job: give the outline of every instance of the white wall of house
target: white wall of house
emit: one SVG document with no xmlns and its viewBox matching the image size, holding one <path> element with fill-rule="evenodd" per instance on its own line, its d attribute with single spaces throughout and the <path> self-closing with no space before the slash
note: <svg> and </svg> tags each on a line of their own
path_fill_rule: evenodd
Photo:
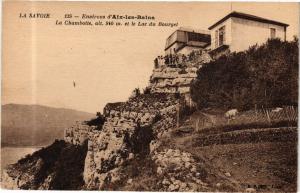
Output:
<svg viewBox="0 0 300 193">
<path fill-rule="evenodd" d="M 216 42 L 216 38 L 215 34 L 217 30 L 218 30 L 223 26 L 225 26 L 225 44 L 229 46 L 231 52 L 237 51 L 235 52 L 243 51 L 256 44 L 260 45 L 266 42 L 271 36 L 271 28 L 275 29 L 276 33 L 275 37 L 284 40 L 285 38 L 285 34 L 284 27 L 272 24 L 265 23 L 244 19 L 232 17 L 222 23 L 211 29 L 211 50 L 217 49 Z"/>
<path fill-rule="evenodd" d="M 231 20 L 231 34 L 230 51 L 232 52 L 237 51 L 242 51 L 247 49 L 251 46 L 257 44 L 259 45 L 264 43 L 269 39 L 267 38 L 271 38 L 271 28 L 274 28 L 276 32 L 275 33 L 275 37 L 284 40 L 285 36 L 285 33 L 284 28 L 285 27 L 276 25 L 265 23 L 253 21 L 239 18 L 232 17 Z"/>
<path fill-rule="evenodd" d="M 176 43 L 171 46 L 166 50 L 165 51 L 166 56 L 167 55 L 170 54 L 174 54 L 174 50 L 175 48 L 176 50 L 179 45 L 180 44 Z"/>
<path fill-rule="evenodd" d="M 230 45 L 232 40 L 232 38 L 231 31 L 232 19 L 230 18 L 216 26 L 212 29 L 211 30 L 211 50 L 213 50 L 217 48 L 218 47 L 220 46 L 216 46 L 216 36 L 215 36 L 217 29 L 218 31 L 221 27 L 225 26 L 225 43 L 226 45 Z"/>
</svg>

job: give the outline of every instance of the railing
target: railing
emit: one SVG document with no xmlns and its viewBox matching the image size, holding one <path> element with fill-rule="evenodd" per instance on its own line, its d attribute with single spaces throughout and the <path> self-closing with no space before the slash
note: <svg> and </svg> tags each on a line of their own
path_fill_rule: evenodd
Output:
<svg viewBox="0 0 300 193">
<path fill-rule="evenodd" d="M 283 121 L 290 121 L 290 122 L 299 120 L 298 119 L 298 108 L 293 106 L 288 106 L 281 108 L 276 111 L 276 109 L 266 108 L 264 108 L 257 110 L 246 111 L 239 116 L 231 120 L 229 120 L 229 123 L 234 124 L 246 123 L 257 122 L 267 122 L 269 123 Z"/>
<path fill-rule="evenodd" d="M 205 53 L 207 52 L 203 50 L 195 50 L 193 51 L 187 55 L 183 54 L 170 54 L 163 56 L 162 55 L 155 58 L 154 62 L 155 68 L 157 68 L 161 66 L 175 67 L 179 67 L 179 65 L 183 65 L 189 62 L 195 62 L 199 60 L 200 61 L 201 56 Z"/>
<path fill-rule="evenodd" d="M 224 114 L 214 115 L 210 115 L 203 113 L 201 117 L 197 118 L 194 123 L 195 130 L 200 130 L 205 128 L 214 127 L 227 126 L 244 125 L 259 124 L 270 125 L 275 124 L 288 126 L 289 125 L 293 125 L 297 124 L 298 118 L 298 108 L 293 106 L 284 106 L 286 107 L 276 109 L 268 108 L 263 108 L 255 110 L 251 110 L 238 113 L 237 115 L 230 119 L 226 118 Z"/>
</svg>

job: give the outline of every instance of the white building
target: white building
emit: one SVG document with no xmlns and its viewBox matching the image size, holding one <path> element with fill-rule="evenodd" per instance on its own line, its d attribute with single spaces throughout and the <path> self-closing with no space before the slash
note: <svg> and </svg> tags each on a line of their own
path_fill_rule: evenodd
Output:
<svg viewBox="0 0 300 193">
<path fill-rule="evenodd" d="M 279 38 L 285 41 L 286 39 L 286 29 L 289 25 L 287 24 L 276 21 L 263 18 L 252 15 L 247 14 L 238 12 L 232 12 L 214 24 L 209 27 L 211 34 L 211 54 L 221 52 L 225 50 L 229 50 L 231 52 L 235 52 L 243 51 L 247 49 L 252 45 L 265 43 L 269 38 Z"/>
<path fill-rule="evenodd" d="M 167 38 L 166 43 L 165 50 L 165 54 L 183 54 L 188 55 L 191 51 L 196 50 L 203 49 L 210 45 L 211 40 L 210 37 L 210 33 L 209 31 L 186 28 L 180 27 L 179 29 L 174 32 Z"/>
</svg>

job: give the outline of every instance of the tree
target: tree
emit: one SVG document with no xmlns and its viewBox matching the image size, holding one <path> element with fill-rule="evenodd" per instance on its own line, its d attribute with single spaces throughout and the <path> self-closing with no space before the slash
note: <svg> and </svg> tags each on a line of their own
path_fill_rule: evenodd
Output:
<svg viewBox="0 0 300 193">
<path fill-rule="evenodd" d="M 254 45 L 244 52 L 232 53 L 227 56 L 223 56 L 218 59 L 205 64 L 198 70 L 196 79 L 191 86 L 191 94 L 192 98 L 197 104 L 199 108 L 210 107 L 249 109 L 254 107 L 254 105 L 263 106 L 267 106 L 296 105 L 298 94 L 298 39 L 296 38 L 291 42 L 284 42 L 278 39 L 269 40 L 264 44 L 260 46 Z"/>
</svg>

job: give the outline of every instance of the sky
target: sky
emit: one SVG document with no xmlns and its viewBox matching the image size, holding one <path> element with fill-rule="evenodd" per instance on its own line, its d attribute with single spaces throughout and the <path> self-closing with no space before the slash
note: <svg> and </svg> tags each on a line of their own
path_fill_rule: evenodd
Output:
<svg viewBox="0 0 300 193">
<path fill-rule="evenodd" d="M 121 3 L 93 2 L 4 2 L 3 6 L 2 57 L 2 104 L 12 103 L 23 104 L 37 104 L 55 107 L 74 109 L 94 113 L 102 111 L 106 103 L 111 102 L 126 101 L 134 88 L 138 87 L 142 89 L 148 85 L 150 76 L 153 69 L 153 61 L 156 56 L 163 54 L 166 38 L 180 26 L 206 30 L 211 25 L 232 11 L 238 11 L 286 23 L 290 25 L 287 29 L 287 40 L 292 40 L 294 35 L 298 35 L 299 23 L 299 3 L 293 3 L 209 3 L 199 2 L 195 3 L 163 2 L 156 3 L 144 2 Z M 145 15 L 154 16 L 156 21 L 179 23 L 178 27 L 146 27 L 136 26 L 132 27 L 82 26 L 61 26 L 55 25 L 56 20 L 62 20 L 66 13 L 77 15 L 85 14 L 106 15 L 110 14 Z M 19 19 L 19 13 L 50 13 L 51 19 Z M 74 88 L 73 81 L 77 84 Z"/>
</svg>

